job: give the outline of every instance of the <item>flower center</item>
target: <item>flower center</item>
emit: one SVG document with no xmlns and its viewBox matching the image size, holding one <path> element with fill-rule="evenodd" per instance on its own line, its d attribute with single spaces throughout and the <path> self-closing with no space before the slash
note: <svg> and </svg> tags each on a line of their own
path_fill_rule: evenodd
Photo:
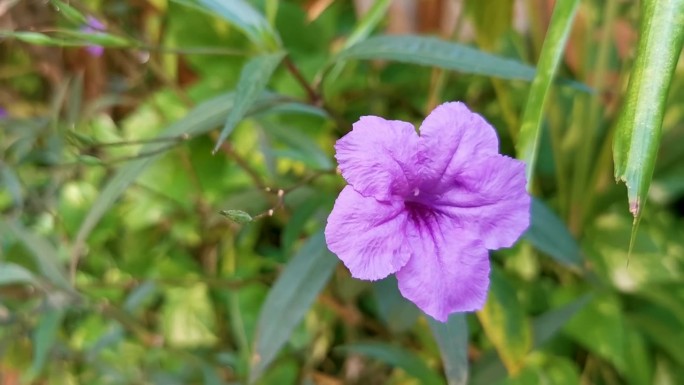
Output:
<svg viewBox="0 0 684 385">
<path fill-rule="evenodd" d="M 410 220 L 414 222 L 426 222 L 434 216 L 434 212 L 430 206 L 422 202 L 413 200 L 406 200 L 404 203 L 406 211 L 408 212 Z"/>
</svg>

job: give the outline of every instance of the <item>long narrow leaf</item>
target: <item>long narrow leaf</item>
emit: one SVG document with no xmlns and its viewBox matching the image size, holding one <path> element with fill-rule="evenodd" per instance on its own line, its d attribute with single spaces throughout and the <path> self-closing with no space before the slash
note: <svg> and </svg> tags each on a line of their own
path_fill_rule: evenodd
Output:
<svg viewBox="0 0 684 385">
<path fill-rule="evenodd" d="M 220 146 L 234 129 L 237 124 L 242 119 L 264 90 L 273 73 L 278 65 L 284 57 L 284 52 L 277 52 L 277 53 L 262 55 L 252 58 L 243 68 L 236 89 L 234 102 L 215 146 L 214 153 L 221 147 Z"/>
<path fill-rule="evenodd" d="M 556 216 L 543 202 L 537 199 L 533 199 L 531 209 L 531 223 L 529 228 L 525 234 L 525 238 L 539 250 L 547 254 L 560 263 L 570 267 L 578 268 L 582 268 L 582 259 L 580 249 L 578 244 L 561 219 Z"/>
<path fill-rule="evenodd" d="M 256 381 L 272 361 L 288 339 L 294 329 L 301 321 L 327 282 L 339 260 L 327 250 L 323 233 L 319 232 L 309 240 L 289 263 L 269 292 L 258 317 L 250 375 L 250 383 Z"/>
<path fill-rule="evenodd" d="M 535 168 L 542 123 L 544 108 L 551 85 L 561 59 L 574 18 L 579 0 L 559 0 L 555 6 L 548 30 L 541 52 L 537 68 L 537 73 L 532 83 L 524 113 L 518 142 L 516 146 L 518 157 L 526 163 L 526 174 L 528 186 L 528 190 L 531 185 Z"/>
<path fill-rule="evenodd" d="M 370 9 L 365 14 L 354 29 L 345 42 L 343 49 L 348 48 L 367 38 L 373 30 L 381 21 L 385 15 L 392 0 L 379 0 L 374 2 Z"/>
<path fill-rule="evenodd" d="M 642 3 L 643 15 L 640 30 L 640 39 L 637 50 L 637 55 L 629 82 L 626 99 L 617 122 L 617 130 L 614 141 L 615 177 L 627 184 L 630 210 L 635 217 L 639 216 L 641 207 L 649 188 L 652 178 L 661 135 L 661 129 L 667 97 L 672 78 L 684 41 L 684 0 L 647 0 Z"/>
<path fill-rule="evenodd" d="M 50 282 L 57 287 L 70 292 L 74 292 L 66 277 L 66 276 L 59 262 L 59 255 L 57 251 L 49 241 L 41 236 L 30 231 L 18 223 L 14 222 L 0 220 L 0 233 L 8 233 L 12 234 L 21 242 L 34 258 L 36 264 L 42 275 Z"/>
<path fill-rule="evenodd" d="M 131 161 L 118 170 L 99 195 L 80 227 L 73 247 L 79 249 L 101 218 L 126 189 L 151 163 L 163 155 L 161 153 Z M 185 117 L 166 128 L 158 137 L 178 137 L 186 134 L 191 137 L 203 134 L 219 126 L 226 118 L 234 103 L 235 96 L 232 92 L 215 97 L 200 104 L 188 113 Z M 271 94 L 264 94 L 252 107 L 249 113 L 275 109 L 283 103 L 282 97 Z M 141 152 L 148 153 L 154 153 L 166 145 L 157 143 L 144 146 Z M 295 112 L 307 112 L 299 109 L 290 101 L 283 104 L 292 106 Z M 284 107 L 276 110 L 281 113 L 286 111 Z"/>
<path fill-rule="evenodd" d="M 447 379 L 448 385 L 466 385 L 468 382 L 468 329 L 464 314 L 460 313 L 451 315 L 446 323 L 438 322 L 430 318 L 429 324 L 441 353 L 445 374 Z"/>
<path fill-rule="evenodd" d="M 203 11 L 210 14 L 219 16 L 239 29 L 256 45 L 271 50 L 275 50 L 281 46 L 281 42 L 280 38 L 265 18 L 250 4 L 244 0 L 171 0 L 174 2 Z"/>
<path fill-rule="evenodd" d="M 400 36 L 378 36 L 358 43 L 345 50 L 341 51 L 337 57 L 338 60 L 357 59 L 383 59 L 420 65 L 431 66 L 468 73 L 485 75 L 499 78 L 529 80 L 533 79 L 535 72 L 534 68 L 518 61 L 497 56 L 464 45 L 430 37 L 404 35 Z"/>
</svg>

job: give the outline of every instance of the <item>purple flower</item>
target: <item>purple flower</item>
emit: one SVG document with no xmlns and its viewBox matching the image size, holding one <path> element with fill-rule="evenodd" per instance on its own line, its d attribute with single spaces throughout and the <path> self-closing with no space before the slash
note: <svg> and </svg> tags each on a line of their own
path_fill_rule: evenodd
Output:
<svg viewBox="0 0 684 385">
<path fill-rule="evenodd" d="M 82 32 L 94 34 L 100 32 L 105 31 L 106 29 L 105 25 L 93 16 L 88 16 L 86 20 L 86 25 L 80 29 Z M 98 57 L 102 55 L 104 51 L 104 47 L 97 45 L 88 45 L 85 50 L 92 56 Z"/>
<path fill-rule="evenodd" d="M 412 124 L 370 116 L 363 117 L 353 125 L 353 130 L 336 143 L 336 156 L 343 176 L 349 184 L 342 190 L 328 219 L 325 234 L 329 249 L 341 259 L 356 279 L 378 280 L 396 272 L 400 293 L 427 314 L 444 323 L 451 313 L 478 310 L 484 305 L 489 284 L 489 266 L 488 251 L 513 245 L 530 224 L 530 197 L 527 193 L 523 162 L 499 154 L 496 132 L 482 117 L 472 112 L 463 103 L 453 102 L 440 105 L 425 119 L 418 134 Z"/>
<path fill-rule="evenodd" d="M 0 107 L 0 119 L 3 119 L 8 117 L 9 115 L 6 109 Z"/>
</svg>

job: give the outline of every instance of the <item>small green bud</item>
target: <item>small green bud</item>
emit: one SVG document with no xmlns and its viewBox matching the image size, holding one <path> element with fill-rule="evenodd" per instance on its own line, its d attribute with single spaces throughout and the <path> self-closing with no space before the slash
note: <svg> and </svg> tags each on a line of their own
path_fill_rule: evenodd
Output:
<svg viewBox="0 0 684 385">
<path fill-rule="evenodd" d="M 223 210 L 219 213 L 224 216 L 230 220 L 236 223 L 241 224 L 248 223 L 254 221 L 251 215 L 243 211 L 239 210 Z"/>
<path fill-rule="evenodd" d="M 101 165 L 103 164 L 102 160 L 96 157 L 88 155 L 78 155 L 77 160 L 81 163 L 88 165 Z"/>
</svg>

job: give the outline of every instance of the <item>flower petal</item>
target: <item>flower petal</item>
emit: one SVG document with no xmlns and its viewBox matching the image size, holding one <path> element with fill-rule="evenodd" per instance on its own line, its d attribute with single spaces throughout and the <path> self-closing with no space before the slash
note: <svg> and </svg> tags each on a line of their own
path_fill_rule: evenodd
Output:
<svg viewBox="0 0 684 385">
<path fill-rule="evenodd" d="M 453 178 L 442 181 L 436 188 L 442 191 L 432 203 L 434 209 L 447 214 L 457 222 L 474 230 L 487 249 L 495 249 L 512 246 L 529 226 L 531 199 L 526 189 L 525 167 L 523 162 L 501 155 L 471 161 L 470 165 Z"/>
<path fill-rule="evenodd" d="M 498 154 L 498 140 L 495 129 L 479 115 L 472 112 L 462 102 L 449 102 L 441 105 L 434 109 L 423 122 L 420 128 L 420 150 L 421 164 L 423 165 L 424 183 L 429 184 L 434 183 L 439 180 L 453 168 L 460 168 L 472 158 Z"/>
<path fill-rule="evenodd" d="M 325 231 L 325 235 L 328 248 L 340 258 L 350 271 L 353 277 L 368 280 L 378 280 L 396 272 L 406 264 L 410 257 L 411 253 L 405 234 L 405 228 L 407 224 L 407 214 L 402 201 L 381 202 L 372 197 L 365 197 L 354 190 L 351 186 L 347 186 L 341 192 L 329 217 Z"/>
<path fill-rule="evenodd" d="M 418 143 L 418 136 L 412 124 L 400 121 L 389 121 L 375 116 L 365 116 L 353 125 L 353 130 L 338 141 L 335 146 L 337 159 L 343 176 L 358 192 L 365 196 L 371 196 L 384 201 L 389 199 L 393 195 L 405 195 L 416 179 L 415 162 Z"/>
<path fill-rule="evenodd" d="M 489 266 L 488 252 L 481 242 L 465 229 L 459 229 L 448 217 L 436 213 L 416 221 L 409 227 L 413 254 L 409 261 L 397 274 L 400 291 L 404 297 L 415 303 L 422 311 L 440 321 L 445 322 L 451 313 L 479 310 L 485 304 L 489 282 Z"/>
</svg>

